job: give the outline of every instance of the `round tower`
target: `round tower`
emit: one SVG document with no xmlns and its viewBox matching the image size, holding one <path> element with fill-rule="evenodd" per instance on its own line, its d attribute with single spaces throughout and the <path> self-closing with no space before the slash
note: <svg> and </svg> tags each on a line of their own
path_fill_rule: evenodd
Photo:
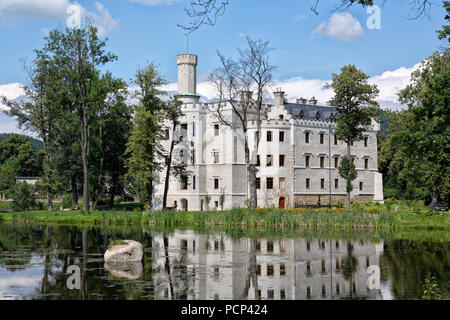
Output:
<svg viewBox="0 0 450 320">
<path fill-rule="evenodd" d="M 196 68 L 198 59 L 197 55 L 189 54 L 181 54 L 177 55 L 178 75 L 178 93 L 181 97 L 183 101 L 198 101 L 199 97 L 196 92 Z"/>
</svg>

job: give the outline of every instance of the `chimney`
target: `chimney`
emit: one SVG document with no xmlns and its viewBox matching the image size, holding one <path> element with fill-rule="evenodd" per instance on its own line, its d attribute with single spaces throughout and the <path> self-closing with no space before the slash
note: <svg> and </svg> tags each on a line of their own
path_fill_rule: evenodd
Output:
<svg viewBox="0 0 450 320">
<path fill-rule="evenodd" d="M 280 89 L 275 92 L 273 92 L 274 96 L 274 104 L 277 105 L 283 105 L 284 103 L 284 98 L 285 92 L 281 91 L 281 89 Z"/>
<path fill-rule="evenodd" d="M 332 107 L 334 106 L 334 100 L 330 99 L 332 100 L 330 100 L 326 102 L 327 106 Z"/>
<path fill-rule="evenodd" d="M 317 105 L 318 100 L 313 96 L 312 98 L 308 100 L 308 104 L 311 105 Z"/>
<path fill-rule="evenodd" d="M 307 104 L 307 99 L 306 99 L 302 97 L 297 99 L 297 104 Z"/>
<path fill-rule="evenodd" d="M 243 90 L 242 92 L 241 90 L 241 103 L 247 105 L 251 103 L 252 99 L 252 91 Z"/>
</svg>

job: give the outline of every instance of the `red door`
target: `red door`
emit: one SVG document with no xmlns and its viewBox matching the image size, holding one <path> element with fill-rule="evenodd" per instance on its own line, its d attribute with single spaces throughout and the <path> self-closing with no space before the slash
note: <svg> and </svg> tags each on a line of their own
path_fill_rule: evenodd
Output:
<svg viewBox="0 0 450 320">
<path fill-rule="evenodd" d="M 281 209 L 285 209 L 285 198 L 283 197 L 282 196 L 279 200 L 279 208 Z"/>
</svg>

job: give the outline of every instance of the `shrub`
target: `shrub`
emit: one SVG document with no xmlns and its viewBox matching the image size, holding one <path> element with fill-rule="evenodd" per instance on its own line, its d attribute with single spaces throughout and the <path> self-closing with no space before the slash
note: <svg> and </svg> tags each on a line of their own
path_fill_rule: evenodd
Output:
<svg viewBox="0 0 450 320">
<path fill-rule="evenodd" d="M 424 287 L 424 292 L 422 298 L 424 300 L 442 300 L 441 296 L 439 286 L 434 276 L 431 276 L 429 273 L 428 275 L 425 279 L 423 287 Z"/>
<path fill-rule="evenodd" d="M 65 194 L 62 200 L 62 202 L 61 204 L 64 209 L 72 208 L 72 195 L 70 194 Z"/>
<path fill-rule="evenodd" d="M 379 206 L 372 206 L 368 208 L 367 212 L 370 214 L 378 214 L 380 213 L 380 209 Z"/>
<path fill-rule="evenodd" d="M 34 193 L 34 186 L 30 185 L 25 182 L 15 184 L 13 191 L 13 211 L 27 211 L 36 206 L 36 201 Z"/>
</svg>

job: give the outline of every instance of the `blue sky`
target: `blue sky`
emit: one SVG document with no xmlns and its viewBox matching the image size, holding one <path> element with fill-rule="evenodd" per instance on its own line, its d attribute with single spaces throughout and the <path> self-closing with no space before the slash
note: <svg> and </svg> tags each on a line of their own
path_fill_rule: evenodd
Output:
<svg viewBox="0 0 450 320">
<path fill-rule="evenodd" d="M 368 29 L 366 21 L 370 17 L 365 8 L 358 6 L 339 12 L 334 11 L 337 1 L 321 0 L 318 9 L 320 15 L 315 15 L 310 9 L 316 0 L 231 0 L 225 12 L 214 27 L 204 26 L 189 36 L 189 51 L 198 55 L 199 93 L 212 100 L 212 92 L 204 81 L 206 74 L 218 66 L 217 50 L 229 56 L 236 55 L 236 48 L 245 46 L 246 38 L 269 40 L 274 49 L 270 62 L 279 67 L 274 74 L 274 86 L 283 88 L 291 99 L 302 96 L 309 97 L 315 95 L 323 104 L 332 94 L 323 88 L 323 84 L 344 65 L 352 63 L 372 77 L 371 81 L 380 86 L 380 102 L 383 106 L 393 108 L 399 107 L 394 94 L 409 81 L 409 75 L 422 59 L 430 55 L 445 43 L 438 40 L 435 32 L 444 22 L 444 11 L 439 0 L 431 10 L 431 19 L 424 18 L 415 20 L 408 19 L 413 13 L 410 7 L 411 0 L 388 1 L 380 7 L 381 29 Z M 20 84 L 27 84 L 26 75 L 23 71 L 21 60 L 31 62 L 35 56 L 33 50 L 43 46 L 45 33 L 56 27 L 65 27 L 69 15 L 65 12 L 70 5 L 78 6 L 84 14 L 93 18 L 104 34 L 109 38 L 108 49 L 119 57 L 118 61 L 110 64 L 107 69 L 128 81 L 134 74 L 137 68 L 151 62 L 158 63 L 160 72 L 170 83 L 166 88 L 175 90 L 177 74 L 176 55 L 186 51 L 186 38 L 183 30 L 176 25 L 190 22 L 184 10 L 190 1 L 184 0 L 109 0 L 92 1 L 54 0 L 0 0 L 0 93 L 14 99 L 20 92 Z M 0 115 L 0 132 L 15 130 L 12 121 Z"/>
</svg>

